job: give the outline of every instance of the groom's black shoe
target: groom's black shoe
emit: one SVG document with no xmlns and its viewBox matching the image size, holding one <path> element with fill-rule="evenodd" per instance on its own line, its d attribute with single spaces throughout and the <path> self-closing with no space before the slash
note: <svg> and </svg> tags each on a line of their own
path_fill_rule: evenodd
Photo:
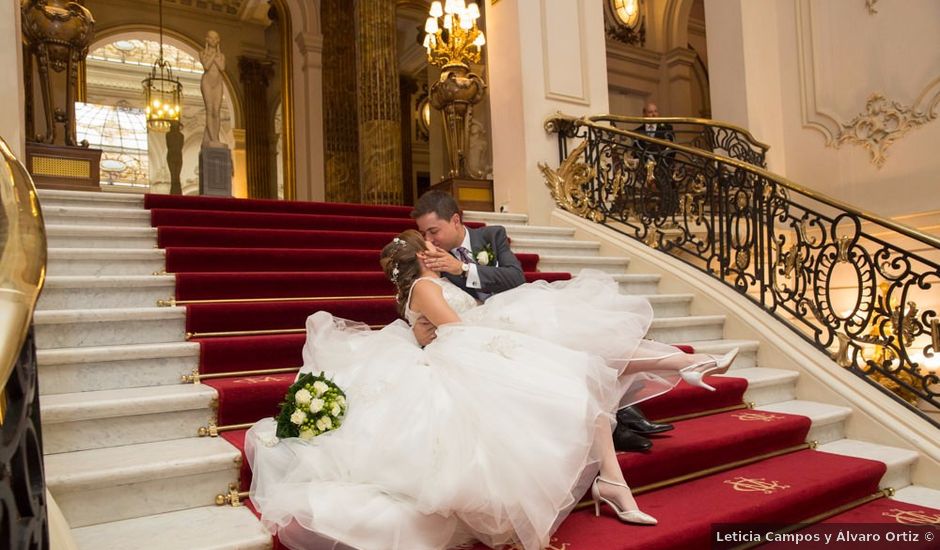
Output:
<svg viewBox="0 0 940 550">
<path fill-rule="evenodd" d="M 618 424 L 613 433 L 613 440 L 614 446 L 617 451 L 648 451 L 652 446 L 652 442 L 648 439 L 630 430 L 624 426 Z"/>
<path fill-rule="evenodd" d="M 637 408 L 631 406 L 619 410 L 616 415 L 619 426 L 623 426 L 630 430 L 639 434 L 656 434 L 674 429 L 673 424 L 659 423 L 654 423 L 645 418 Z"/>
</svg>

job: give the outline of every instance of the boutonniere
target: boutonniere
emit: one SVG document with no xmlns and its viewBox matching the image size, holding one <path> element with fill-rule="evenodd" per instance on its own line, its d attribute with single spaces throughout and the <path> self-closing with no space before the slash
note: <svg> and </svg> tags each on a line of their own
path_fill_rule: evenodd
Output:
<svg viewBox="0 0 940 550">
<path fill-rule="evenodd" d="M 474 258 L 478 265 L 488 266 L 496 261 L 495 253 L 493 251 L 491 243 L 486 243 L 481 250 L 474 253 Z"/>
</svg>

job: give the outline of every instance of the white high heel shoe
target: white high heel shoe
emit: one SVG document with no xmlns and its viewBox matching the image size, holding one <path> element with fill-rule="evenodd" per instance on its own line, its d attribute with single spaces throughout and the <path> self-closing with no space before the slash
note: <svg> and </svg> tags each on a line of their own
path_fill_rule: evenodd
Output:
<svg viewBox="0 0 940 550">
<path fill-rule="evenodd" d="M 700 363 L 687 367 L 680 372 L 681 378 L 690 385 L 702 388 L 711 391 L 717 391 L 714 387 L 704 383 L 703 376 L 717 370 L 723 372 L 727 370 L 736 358 L 739 352 L 739 348 L 735 348 L 721 356 L 710 355 L 710 360 L 706 362 Z M 715 363 L 713 367 L 705 369 L 700 369 L 702 366 L 711 362 Z"/>
<path fill-rule="evenodd" d="M 620 521 L 627 523 L 646 525 L 655 525 L 659 522 L 655 518 L 639 510 L 622 510 L 616 503 L 601 496 L 598 487 L 598 481 L 625 488 L 629 490 L 627 485 L 617 482 L 606 480 L 597 475 L 592 485 L 592 496 L 594 500 L 595 508 L 595 516 L 600 516 L 600 504 L 603 502 L 611 507 Z"/>
</svg>

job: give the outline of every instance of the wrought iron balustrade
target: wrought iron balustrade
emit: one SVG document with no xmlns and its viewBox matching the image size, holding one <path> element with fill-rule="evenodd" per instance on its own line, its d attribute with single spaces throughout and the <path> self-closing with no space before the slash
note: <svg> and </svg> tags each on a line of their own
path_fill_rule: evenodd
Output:
<svg viewBox="0 0 940 550">
<path fill-rule="evenodd" d="M 44 282 L 46 263 L 46 239 L 36 191 L 26 170 L 15 158 L 5 142 L 0 138 L 0 549 L 30 549 L 43 550 L 49 548 L 36 356 L 32 328 L 32 318 L 37 298 Z"/>
<path fill-rule="evenodd" d="M 681 259 L 727 284 L 774 316 L 818 348 L 829 353 L 836 363 L 878 387 L 936 426 L 940 423 L 926 412 L 940 411 L 940 380 L 935 369 L 940 368 L 940 291 L 940 265 L 928 256 L 940 251 L 940 239 L 833 199 L 771 173 L 752 162 L 610 126 L 608 117 L 574 118 L 559 114 L 546 120 L 546 131 L 558 134 L 560 166 L 556 170 L 540 164 L 557 205 Z"/>
<path fill-rule="evenodd" d="M 587 120 L 598 123 L 607 123 L 616 128 L 631 131 L 639 131 L 645 124 L 652 124 L 662 128 L 667 128 L 666 132 L 670 135 L 669 141 L 721 155 L 766 168 L 766 154 L 770 146 L 759 141 L 747 130 L 734 125 L 708 119 L 677 117 L 630 117 L 610 115 L 589 116 Z"/>
</svg>

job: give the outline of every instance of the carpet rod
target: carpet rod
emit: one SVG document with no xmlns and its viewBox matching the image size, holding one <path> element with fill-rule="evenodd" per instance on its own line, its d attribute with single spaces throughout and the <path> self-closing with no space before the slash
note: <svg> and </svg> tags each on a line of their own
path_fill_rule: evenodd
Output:
<svg viewBox="0 0 940 550">
<path fill-rule="evenodd" d="M 257 330 L 235 331 L 205 332 L 187 332 L 184 339 L 188 340 L 195 338 L 211 338 L 218 337 L 241 336 L 268 335 L 299 334 L 306 332 L 306 328 L 299 328 L 295 329 L 273 329 Z M 368 327 L 373 330 L 384 328 L 387 324 L 372 324 Z"/>
<path fill-rule="evenodd" d="M 287 367 L 283 368 L 263 369 L 256 370 L 234 371 L 202 374 L 195 368 L 190 375 L 181 375 L 181 383 L 191 383 L 198 384 L 203 380 L 235 377 L 242 376 L 265 375 L 296 372 L 299 371 L 300 367 Z"/>
<path fill-rule="evenodd" d="M 294 302 L 303 301 L 312 301 L 312 302 L 337 300 L 348 301 L 391 299 L 396 297 L 392 295 L 362 295 L 358 296 L 325 296 L 303 297 L 282 297 L 260 298 L 239 298 L 217 299 L 185 300 L 178 300 L 174 298 L 156 300 L 157 307 L 172 307 L 184 305 L 209 304 L 242 303 Z"/>
</svg>

